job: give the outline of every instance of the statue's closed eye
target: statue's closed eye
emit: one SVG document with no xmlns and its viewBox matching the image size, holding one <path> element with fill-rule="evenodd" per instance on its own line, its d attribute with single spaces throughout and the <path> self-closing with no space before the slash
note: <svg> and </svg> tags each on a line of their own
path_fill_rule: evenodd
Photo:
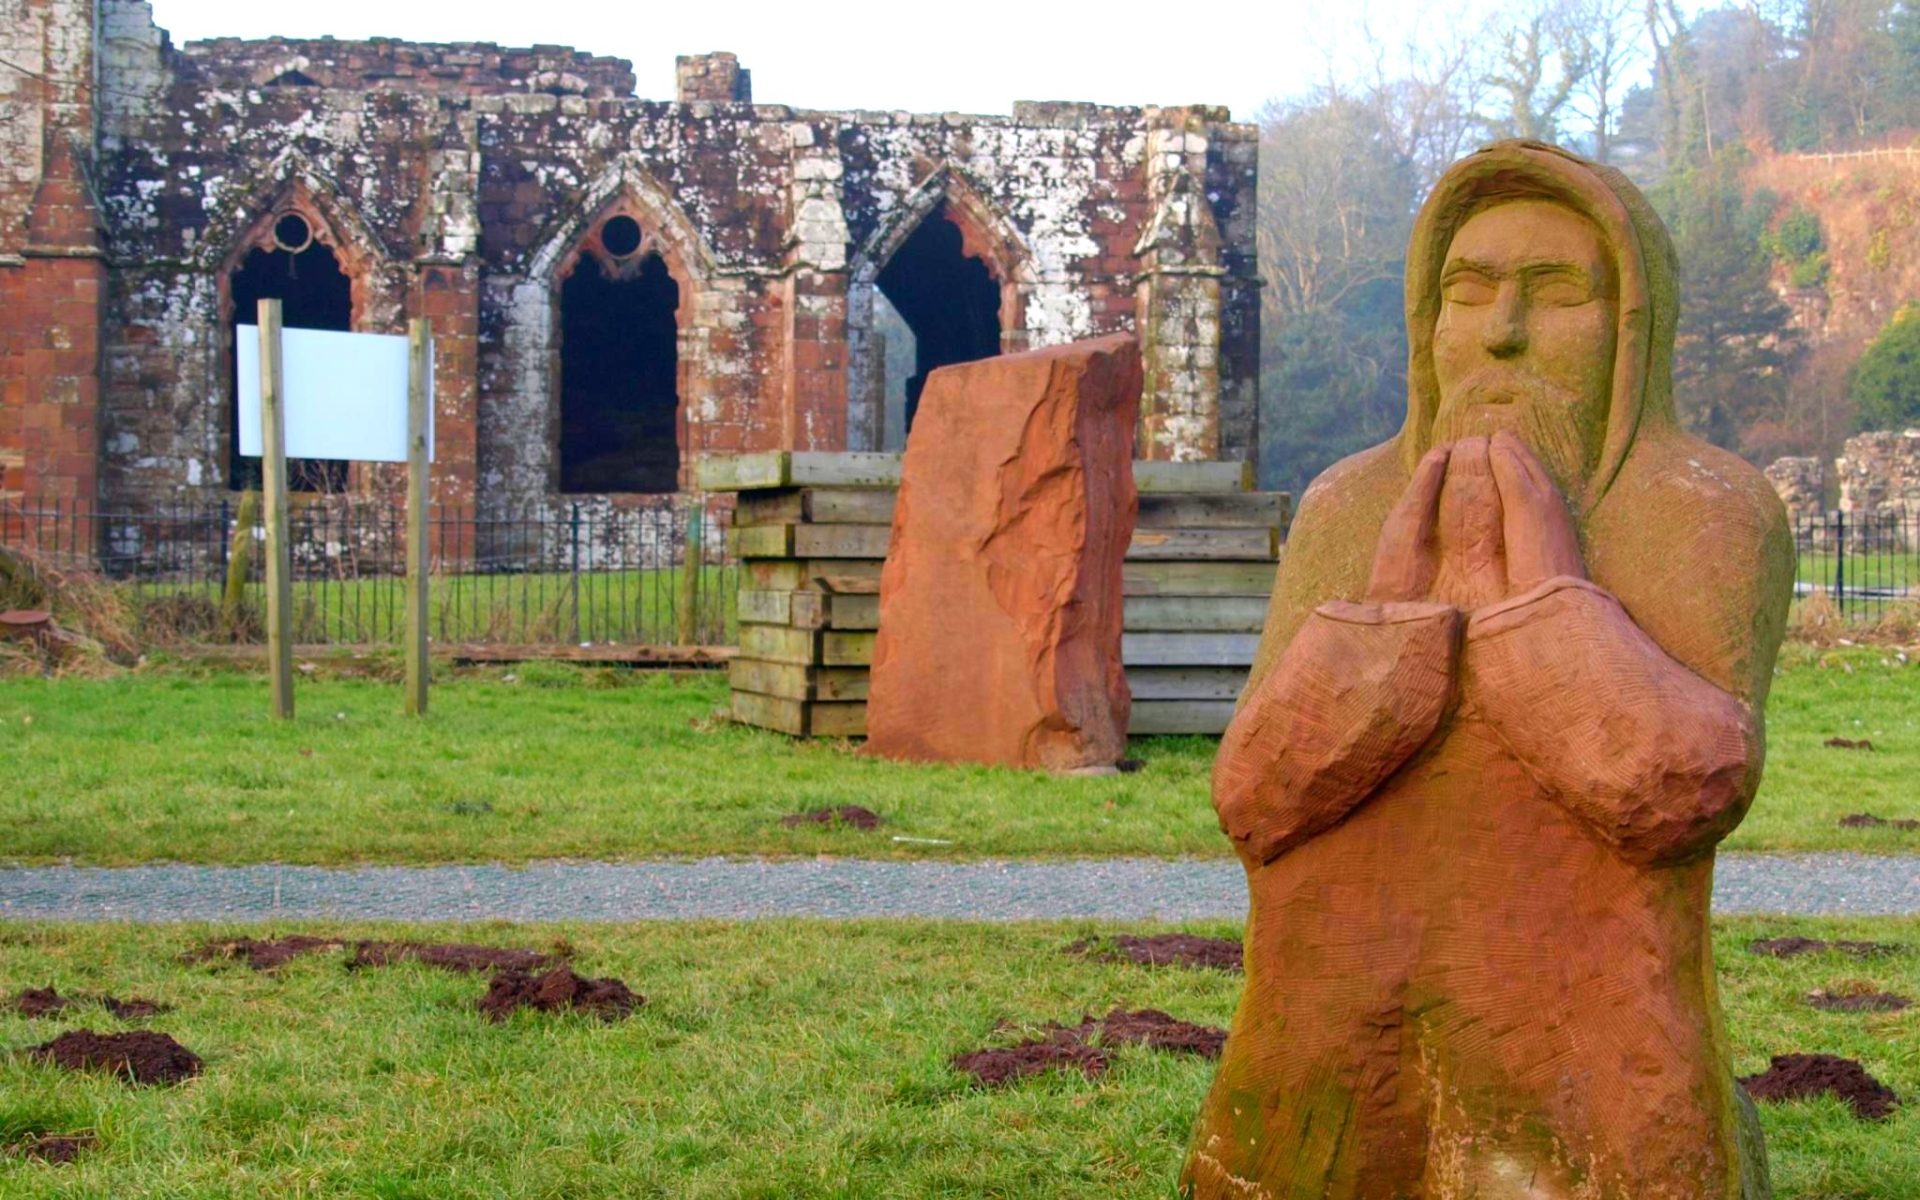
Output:
<svg viewBox="0 0 1920 1200">
<path fill-rule="evenodd" d="M 1480 276 L 1468 274 L 1456 276 L 1446 282 L 1443 289 L 1443 297 L 1447 303 L 1470 306 L 1479 306 L 1493 303 L 1497 294 L 1497 287 L 1492 281 Z"/>
</svg>

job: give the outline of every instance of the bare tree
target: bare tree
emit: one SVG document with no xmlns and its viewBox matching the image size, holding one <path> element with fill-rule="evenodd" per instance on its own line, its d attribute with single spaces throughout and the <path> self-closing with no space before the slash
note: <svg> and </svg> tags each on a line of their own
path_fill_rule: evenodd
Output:
<svg viewBox="0 0 1920 1200">
<path fill-rule="evenodd" d="M 1564 11 L 1572 33 L 1581 42 L 1588 69 L 1571 96 L 1569 109 L 1591 124 L 1593 131 L 1593 157 L 1599 162 L 1608 162 L 1619 107 L 1630 80 L 1644 64 L 1649 50 L 1648 28 L 1639 0 L 1569 0 Z"/>
<path fill-rule="evenodd" d="M 1489 88 L 1503 97 L 1503 111 L 1493 116 L 1488 123 L 1505 135 L 1550 142 L 1559 141 L 1561 116 L 1590 73 L 1590 49 L 1566 3 L 1547 0 L 1517 14 L 1497 14 L 1492 20 L 1500 49 L 1486 79 Z"/>
</svg>

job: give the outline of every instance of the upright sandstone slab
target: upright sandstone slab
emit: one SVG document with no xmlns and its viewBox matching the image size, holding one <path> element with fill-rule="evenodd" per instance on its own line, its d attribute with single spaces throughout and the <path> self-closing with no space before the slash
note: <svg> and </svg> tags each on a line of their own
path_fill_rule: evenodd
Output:
<svg viewBox="0 0 1920 1200">
<path fill-rule="evenodd" d="M 1131 702 L 1122 666 L 1123 564 L 1138 505 L 1131 464 L 1143 376 L 1138 348 L 1132 336 L 1117 336 L 940 369 L 927 382 L 906 452 L 881 591 L 867 720 L 869 753 L 918 761 L 968 761 L 1061 771 L 1111 765 L 1123 756 Z"/>
</svg>

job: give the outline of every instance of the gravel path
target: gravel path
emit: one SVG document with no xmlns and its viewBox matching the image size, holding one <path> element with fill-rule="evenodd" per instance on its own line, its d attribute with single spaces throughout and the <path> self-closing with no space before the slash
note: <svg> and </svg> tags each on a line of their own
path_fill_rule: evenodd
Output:
<svg viewBox="0 0 1920 1200">
<path fill-rule="evenodd" d="M 275 918 L 434 920 L 608 920 L 777 917 L 925 917 L 991 920 L 1058 918 L 1144 919 L 1243 918 L 1246 910 L 1245 878 L 1235 862 L 1128 859 L 1042 862 L 890 862 L 850 859 L 708 860 L 620 863 L 546 863 L 524 868 L 493 866 L 337 869 L 283 866 L 0 869 L 0 919 L 257 921 Z M 1720 856 L 1713 903 L 1719 913 L 1890 915 L 1920 913 L 1920 858 L 1841 854 L 1776 856 L 1728 854 Z"/>
</svg>

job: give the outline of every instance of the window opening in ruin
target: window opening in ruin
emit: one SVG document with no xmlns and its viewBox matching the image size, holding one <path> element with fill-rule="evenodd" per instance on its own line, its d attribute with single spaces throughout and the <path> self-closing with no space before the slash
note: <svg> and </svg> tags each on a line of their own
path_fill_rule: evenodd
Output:
<svg viewBox="0 0 1920 1200">
<path fill-rule="evenodd" d="M 878 288 L 912 332 L 915 358 L 914 372 L 905 382 L 903 433 L 910 429 L 928 374 L 938 367 L 978 360 L 1000 353 L 1000 286 L 985 262 L 966 253 L 963 235 L 943 200 L 931 210 L 894 254 L 877 277 Z"/>
<path fill-rule="evenodd" d="M 266 87 L 319 87 L 318 81 L 295 68 L 285 72 L 268 81 Z"/>
<path fill-rule="evenodd" d="M 879 342 L 882 396 L 881 451 L 891 453 L 903 453 L 906 437 L 907 384 L 916 371 L 916 342 L 911 328 L 882 292 L 875 290 L 873 302 L 872 336 Z"/>
<path fill-rule="evenodd" d="M 238 388 L 238 326 L 256 324 L 260 299 L 282 300 L 284 328 L 351 331 L 352 285 L 331 249 L 313 238 L 310 223 L 293 213 L 276 222 L 273 233 L 276 249 L 255 248 L 230 278 L 231 313 L 229 357 L 229 486 L 237 491 L 261 487 L 261 459 L 239 453 Z M 337 493 L 346 490 L 349 464 L 338 460 L 288 459 L 289 491 Z"/>
<path fill-rule="evenodd" d="M 616 216 L 605 223 L 600 234 L 602 244 L 609 253 L 618 259 L 631 256 L 640 248 L 642 241 L 641 228 L 632 217 Z"/>
<path fill-rule="evenodd" d="M 678 490 L 680 469 L 677 320 L 680 290 L 657 253 L 630 268 L 613 272 L 596 256 L 584 253 L 561 286 L 560 491 L 568 493 L 670 493 Z M 602 233 L 603 246 L 613 225 L 623 218 L 615 218 Z"/>
</svg>

